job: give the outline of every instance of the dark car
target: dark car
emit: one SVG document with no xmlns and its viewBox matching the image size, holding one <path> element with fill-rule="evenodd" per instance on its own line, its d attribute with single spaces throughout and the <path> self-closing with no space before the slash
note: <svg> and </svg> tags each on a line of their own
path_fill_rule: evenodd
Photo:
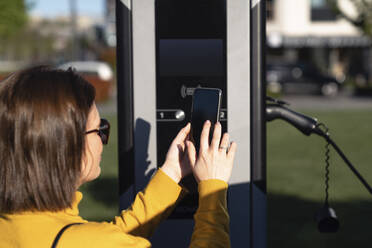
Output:
<svg viewBox="0 0 372 248">
<path fill-rule="evenodd" d="M 330 97 L 338 95 L 342 83 L 335 78 L 324 74 L 313 66 L 309 64 L 284 64 L 268 64 L 266 77 L 267 83 L 267 88 L 269 92 L 273 93 L 296 94 L 319 94 Z"/>
</svg>

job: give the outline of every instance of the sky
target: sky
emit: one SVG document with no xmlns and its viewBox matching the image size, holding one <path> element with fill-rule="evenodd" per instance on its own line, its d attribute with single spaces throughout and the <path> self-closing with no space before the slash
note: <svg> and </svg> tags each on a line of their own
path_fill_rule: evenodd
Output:
<svg viewBox="0 0 372 248">
<path fill-rule="evenodd" d="M 30 11 L 31 15 L 36 15 L 49 18 L 52 18 L 56 16 L 65 16 L 70 15 L 70 0 L 26 0 L 27 3 L 31 3 L 32 7 Z M 77 14 L 80 15 L 95 17 L 103 17 L 104 0 L 75 0 L 77 3 Z"/>
</svg>

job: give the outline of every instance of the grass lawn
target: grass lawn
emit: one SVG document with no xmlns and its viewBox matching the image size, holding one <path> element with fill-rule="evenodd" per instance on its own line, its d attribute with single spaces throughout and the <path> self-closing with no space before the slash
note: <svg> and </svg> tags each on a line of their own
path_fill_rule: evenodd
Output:
<svg viewBox="0 0 372 248">
<path fill-rule="evenodd" d="M 314 216 L 316 212 L 323 204 L 325 195 L 325 141 L 319 137 L 314 135 L 307 137 L 287 124 L 281 121 L 277 121 L 268 124 L 267 157 L 268 211 L 268 247 L 315 247 L 319 248 L 328 247 L 369 247 L 372 221 L 372 197 L 334 150 L 331 148 L 330 173 L 330 204 L 335 210 L 341 225 L 339 232 L 335 234 L 322 234 L 318 232 Z M 363 111 L 310 111 L 303 112 L 315 117 L 329 127 L 331 136 L 337 144 L 368 182 L 372 185 L 372 111 L 363 110 Z"/>
<path fill-rule="evenodd" d="M 268 124 L 267 157 L 268 207 L 268 247 L 282 248 L 297 247 L 368 247 L 370 242 L 370 235 L 372 223 L 372 197 L 338 156 L 335 151 L 331 148 L 330 204 L 335 209 L 341 224 L 339 232 L 335 234 L 319 234 L 314 219 L 315 212 L 322 206 L 324 200 L 325 148 L 325 141 L 314 135 L 308 137 L 303 135 L 298 131 L 282 121 L 275 121 Z M 370 184 L 372 184 L 372 111 L 363 110 L 357 111 L 303 111 L 307 114 L 316 117 L 330 128 L 331 136 L 350 160 Z M 105 148 L 101 165 L 102 173 L 100 178 L 83 186 L 81 190 L 84 194 L 84 199 L 80 205 L 80 211 L 82 216 L 90 220 L 109 220 L 118 213 L 117 191 L 117 128 L 115 114 L 100 114 L 112 122 L 112 133 L 109 143 Z"/>
</svg>

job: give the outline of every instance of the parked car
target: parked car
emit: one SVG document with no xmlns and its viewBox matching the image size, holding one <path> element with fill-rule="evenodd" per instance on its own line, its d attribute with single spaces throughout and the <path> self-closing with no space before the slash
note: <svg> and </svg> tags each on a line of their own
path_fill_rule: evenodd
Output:
<svg viewBox="0 0 372 248">
<path fill-rule="evenodd" d="M 111 68 L 107 63 L 96 61 L 75 61 L 71 62 L 67 62 L 57 67 L 65 70 L 71 67 L 72 68 L 85 79 L 89 82 L 95 87 L 96 91 L 96 101 L 99 102 L 108 99 L 111 94 L 113 86 L 113 72 Z"/>
<path fill-rule="evenodd" d="M 308 64 L 284 64 L 268 64 L 266 78 L 268 91 L 272 93 L 297 94 L 319 94 L 330 97 L 336 96 L 339 92 L 341 88 L 342 82 L 340 82 L 335 78 L 324 74 L 313 66 Z"/>
</svg>

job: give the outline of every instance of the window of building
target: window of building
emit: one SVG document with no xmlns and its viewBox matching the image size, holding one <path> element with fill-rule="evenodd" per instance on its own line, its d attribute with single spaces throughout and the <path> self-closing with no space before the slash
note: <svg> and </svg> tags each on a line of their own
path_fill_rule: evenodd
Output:
<svg viewBox="0 0 372 248">
<path fill-rule="evenodd" d="M 329 5 L 328 5 L 326 0 L 311 0 L 311 20 L 315 22 L 318 21 L 335 21 L 337 18 L 336 14 Z"/>
<path fill-rule="evenodd" d="M 275 0 L 266 0 L 266 16 L 268 21 L 272 21 L 274 18 L 274 4 Z"/>
</svg>

